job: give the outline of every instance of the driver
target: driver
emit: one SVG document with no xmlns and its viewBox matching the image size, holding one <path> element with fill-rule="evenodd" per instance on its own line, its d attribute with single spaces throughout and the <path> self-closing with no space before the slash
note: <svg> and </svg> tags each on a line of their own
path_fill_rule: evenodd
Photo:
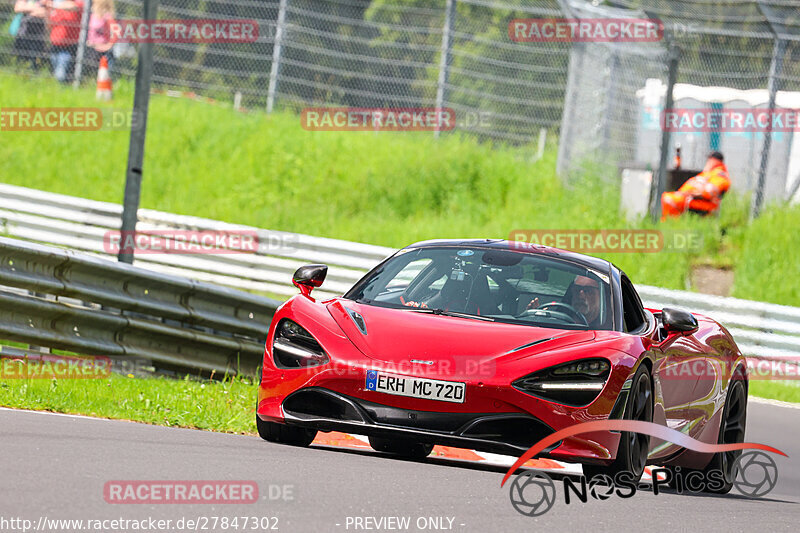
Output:
<svg viewBox="0 0 800 533">
<path fill-rule="evenodd" d="M 571 288 L 571 305 L 579 312 L 584 315 L 590 328 L 595 328 L 599 326 L 600 304 L 600 287 L 598 281 L 589 277 L 578 275 L 574 281 Z"/>
<path fill-rule="evenodd" d="M 590 329 L 598 328 L 600 325 L 600 289 L 598 281 L 589 277 L 578 275 L 569 288 L 566 293 L 566 302 L 583 315 L 587 322 Z M 533 309 L 538 308 L 540 304 L 538 298 L 534 298 L 527 306 L 527 309 Z"/>
</svg>

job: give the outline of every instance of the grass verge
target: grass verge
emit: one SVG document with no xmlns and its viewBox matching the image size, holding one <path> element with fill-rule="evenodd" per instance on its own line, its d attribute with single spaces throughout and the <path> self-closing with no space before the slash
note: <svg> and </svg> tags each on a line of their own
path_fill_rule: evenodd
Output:
<svg viewBox="0 0 800 533">
<path fill-rule="evenodd" d="M 232 433 L 255 434 L 254 418 L 257 386 L 251 380 L 236 378 L 214 381 L 176 380 L 168 378 L 134 378 L 114 374 L 110 377 L 102 379 L 12 379 L 0 380 L 0 406 L 93 416 L 103 418 L 120 419 L 173 427 L 191 428 Z"/>
<path fill-rule="evenodd" d="M 0 381 L 0 406 L 16 408 L 85 415 L 104 418 L 128 420 L 164 426 L 190 428 L 240 434 L 256 434 L 254 421 L 257 390 L 257 384 L 248 379 L 230 378 L 223 381 L 196 381 L 188 379 L 178 380 L 166 378 L 132 378 L 115 374 L 105 379 L 68 380 L 17 379 Z M 800 402 L 800 386 L 787 382 L 750 381 L 750 395 L 790 402 Z"/>
<path fill-rule="evenodd" d="M 534 148 L 491 145 L 460 135 L 445 135 L 434 142 L 430 133 L 316 132 L 303 130 L 296 114 L 237 113 L 223 104 L 216 105 L 154 94 L 151 100 L 141 207 L 275 229 L 397 247 L 428 238 L 503 237 L 516 229 L 565 229 L 654 228 L 648 221 L 628 222 L 620 211 L 616 169 L 590 167 L 583 180 L 566 189 L 555 173 L 556 149 L 551 145 L 541 160 L 530 162 Z M 800 226 L 800 209 L 767 208 L 766 215 L 750 226 L 747 219 L 747 200 L 732 193 L 726 198 L 721 217 L 707 220 L 688 218 L 663 224 L 660 228 L 698 232 L 704 243 L 700 249 L 670 253 L 622 253 L 604 255 L 628 273 L 635 283 L 682 289 L 688 286 L 692 264 L 710 264 L 735 270 L 733 296 L 800 306 L 800 234 L 789 229 Z M 91 132 L 0 132 L 0 158 L 3 162 L 2 182 L 104 201 L 121 202 L 129 138 L 127 129 Z M 95 106 L 130 109 L 132 98 L 132 84 L 123 80 L 116 83 L 114 103 L 96 103 L 91 87 L 76 90 L 60 86 L 49 79 L 0 73 L 0 107 Z"/>
<path fill-rule="evenodd" d="M 751 380 L 749 386 L 749 395 L 757 397 L 795 403 L 800 403 L 800 383 L 787 381 L 769 381 Z"/>
</svg>

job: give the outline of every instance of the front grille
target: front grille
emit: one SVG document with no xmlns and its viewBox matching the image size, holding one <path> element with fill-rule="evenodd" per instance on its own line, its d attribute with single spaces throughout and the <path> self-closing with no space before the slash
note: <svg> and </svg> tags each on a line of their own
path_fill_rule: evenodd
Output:
<svg viewBox="0 0 800 533">
<path fill-rule="evenodd" d="M 348 401 L 344 397 L 321 388 L 311 388 L 297 391 L 284 400 L 283 407 L 285 412 L 300 418 L 319 418 L 342 421 L 365 422 L 363 415 L 352 401 Z"/>
<path fill-rule="evenodd" d="M 466 437 L 507 443 L 519 447 L 528 448 L 553 432 L 549 427 L 540 421 L 530 416 L 506 415 L 496 415 L 476 420 L 461 432 L 462 436 Z"/>
</svg>

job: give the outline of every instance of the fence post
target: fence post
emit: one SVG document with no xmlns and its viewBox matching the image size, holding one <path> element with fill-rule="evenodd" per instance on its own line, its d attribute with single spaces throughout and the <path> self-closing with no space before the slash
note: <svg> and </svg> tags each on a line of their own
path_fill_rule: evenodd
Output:
<svg viewBox="0 0 800 533">
<path fill-rule="evenodd" d="M 680 49 L 672 43 L 669 48 L 669 56 L 668 79 L 667 84 L 664 110 L 661 122 L 662 133 L 660 151 L 660 157 L 659 164 L 655 178 L 655 182 L 651 188 L 650 209 L 651 217 L 654 222 L 658 222 L 661 216 L 661 196 L 665 192 L 669 145 L 670 145 L 671 133 L 666 126 L 665 116 L 666 112 L 674 107 L 673 92 L 676 83 L 680 53 Z"/>
<path fill-rule="evenodd" d="M 601 149 L 604 154 L 607 154 L 609 149 L 609 139 L 612 129 L 612 119 L 614 115 L 617 93 L 618 73 L 620 61 L 615 44 L 610 45 L 611 57 L 608 78 L 608 87 L 606 93 L 606 103 L 603 117 L 601 117 L 602 123 L 602 141 Z"/>
<path fill-rule="evenodd" d="M 559 133 L 558 150 L 556 169 L 557 174 L 563 177 L 565 173 L 569 171 L 569 163 L 574 141 L 572 137 L 575 109 L 578 104 L 577 99 L 584 70 L 586 47 L 585 43 L 575 42 L 571 46 L 564 101 Z"/>
<path fill-rule="evenodd" d="M 537 151 L 535 161 L 539 160 L 543 157 L 545 150 L 546 146 L 547 130 L 546 128 L 542 127 L 539 131 Z"/>
<path fill-rule="evenodd" d="M 780 38 L 776 38 L 770 69 L 768 83 L 768 89 L 769 95 L 767 108 L 770 119 L 768 122 L 762 147 L 758 179 L 752 201 L 750 218 L 755 220 L 760 214 L 764 200 L 764 190 L 766 183 L 766 176 L 771 146 L 772 134 L 772 114 L 775 107 L 776 95 L 779 88 L 779 77 L 781 76 L 786 46 L 786 41 Z"/>
<path fill-rule="evenodd" d="M 92 4 L 92 0 L 86 0 L 83 6 L 79 39 L 76 54 L 73 78 L 73 88 L 79 88 L 82 76 L 82 68 L 85 50 Z"/>
<path fill-rule="evenodd" d="M 135 87 L 128 160 L 127 166 L 121 229 L 121 236 L 134 235 L 137 223 L 143 166 L 145 140 L 151 81 L 153 69 L 153 43 L 146 41 L 140 44 Z M 144 0 L 143 7 L 143 19 L 151 21 L 157 19 L 158 0 Z M 124 243 L 133 241 L 122 237 L 118 261 L 133 264 L 134 250 L 127 247 Z"/>
<path fill-rule="evenodd" d="M 277 89 L 280 65 L 282 53 L 282 44 L 285 25 L 286 12 L 288 0 L 280 0 L 278 15 L 276 23 L 276 29 L 274 42 L 268 90 L 266 110 L 268 114 L 273 111 L 275 95 Z"/>
<path fill-rule="evenodd" d="M 800 175 L 794 180 L 794 181 L 785 199 L 787 204 L 791 204 L 794 197 L 800 189 Z"/>
<path fill-rule="evenodd" d="M 439 72 L 435 107 L 439 109 L 443 108 L 446 97 L 446 85 L 448 81 L 451 44 L 455 17 L 456 13 L 457 0 L 446 0 L 445 14 L 443 28 L 440 57 Z M 434 136 L 438 138 L 440 134 L 440 130 L 438 128 L 434 130 Z"/>
</svg>

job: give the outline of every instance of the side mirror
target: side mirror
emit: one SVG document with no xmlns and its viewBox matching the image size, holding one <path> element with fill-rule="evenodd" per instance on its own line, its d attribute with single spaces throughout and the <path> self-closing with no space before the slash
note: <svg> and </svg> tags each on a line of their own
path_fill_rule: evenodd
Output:
<svg viewBox="0 0 800 533">
<path fill-rule="evenodd" d="M 690 312 L 676 309 L 666 308 L 662 310 L 662 322 L 664 327 L 668 333 L 674 333 L 689 334 L 695 332 L 699 327 L 697 319 Z"/>
<path fill-rule="evenodd" d="M 301 293 L 306 296 L 310 296 L 311 290 L 322 285 L 327 275 L 328 266 L 323 264 L 313 264 L 303 266 L 297 269 L 293 276 L 292 283 L 299 288 Z"/>
</svg>

